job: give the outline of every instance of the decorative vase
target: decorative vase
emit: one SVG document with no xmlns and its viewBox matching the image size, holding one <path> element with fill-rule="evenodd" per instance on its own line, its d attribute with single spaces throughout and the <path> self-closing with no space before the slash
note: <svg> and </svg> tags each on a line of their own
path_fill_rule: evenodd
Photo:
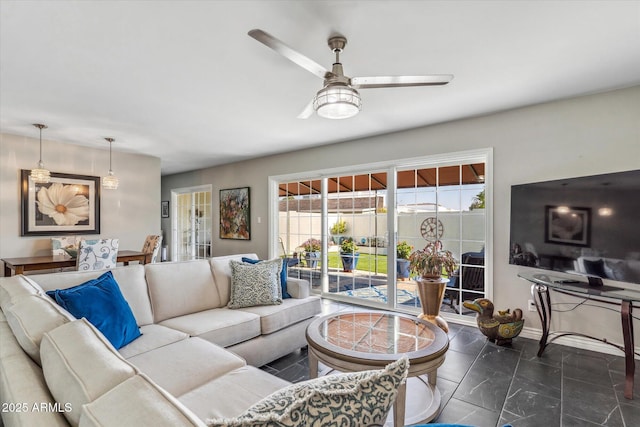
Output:
<svg viewBox="0 0 640 427">
<path fill-rule="evenodd" d="M 410 274 L 410 261 L 407 259 L 398 259 L 396 260 L 397 270 L 397 278 L 401 280 L 406 280 L 409 278 Z"/>
<path fill-rule="evenodd" d="M 356 269 L 357 264 L 359 257 L 359 253 L 351 254 L 341 253 L 341 258 L 343 266 L 343 271 L 346 272 L 350 272 Z"/>
<path fill-rule="evenodd" d="M 446 333 L 448 333 L 448 324 L 440 315 L 440 308 L 442 304 L 446 287 L 448 280 L 441 277 L 433 278 L 423 277 L 416 280 L 420 300 L 423 313 L 418 316 L 419 318 L 430 322 L 438 326 Z"/>
<path fill-rule="evenodd" d="M 317 266 L 318 261 L 320 257 L 320 252 L 318 251 L 314 251 L 310 252 L 305 252 L 305 254 L 304 254 L 306 266 L 312 268 L 316 268 Z"/>
</svg>

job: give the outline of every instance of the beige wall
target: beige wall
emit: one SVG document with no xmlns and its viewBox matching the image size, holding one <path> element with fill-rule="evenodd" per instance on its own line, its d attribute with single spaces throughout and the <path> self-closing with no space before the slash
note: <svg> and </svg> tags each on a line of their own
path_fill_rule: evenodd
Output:
<svg viewBox="0 0 640 427">
<path fill-rule="evenodd" d="M 162 200 L 169 200 L 171 189 L 206 184 L 213 184 L 214 225 L 218 222 L 219 189 L 251 186 L 252 241 L 219 240 L 216 229 L 213 234 L 213 254 L 220 255 L 241 252 L 255 252 L 264 257 L 268 255 L 268 176 L 376 162 L 391 159 L 400 159 L 490 147 L 494 148 L 493 215 L 493 236 L 494 301 L 499 308 L 526 307 L 529 297 L 529 285 L 516 276 L 522 267 L 508 265 L 509 243 L 510 187 L 514 184 L 635 169 L 640 168 L 640 86 L 631 88 L 539 105 L 407 131 L 325 146 L 180 174 L 162 177 Z M 620 318 L 608 311 L 586 308 L 554 317 L 555 327 L 567 327 L 620 342 Z M 527 327 L 540 328 L 537 317 L 526 311 Z M 162 226 L 168 238 L 169 220 L 163 220 Z"/>
<path fill-rule="evenodd" d="M 100 202 L 101 206 L 101 237 L 120 238 L 120 249 L 141 250 L 146 235 L 160 232 L 160 158 L 119 152 L 113 151 L 113 169 L 120 182 L 118 190 L 102 190 Z M 32 256 L 50 254 L 50 238 L 46 236 L 28 237 L 20 237 L 20 169 L 32 169 L 37 163 L 39 155 L 38 139 L 5 134 L 0 134 L 0 258 Z M 109 155 L 108 150 L 74 145 L 43 139 L 43 160 L 46 168 L 54 172 L 96 176 L 104 176 L 108 170 Z M 99 235 L 87 235 L 87 237 L 95 237 Z"/>
</svg>

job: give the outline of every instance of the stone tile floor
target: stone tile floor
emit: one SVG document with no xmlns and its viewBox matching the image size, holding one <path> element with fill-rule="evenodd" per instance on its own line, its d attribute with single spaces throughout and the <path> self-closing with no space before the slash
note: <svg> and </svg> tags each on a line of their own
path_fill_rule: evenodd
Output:
<svg viewBox="0 0 640 427">
<path fill-rule="evenodd" d="M 477 328 L 449 323 L 450 346 L 444 363 L 438 370 L 437 386 L 442 396 L 441 412 L 433 422 L 466 424 L 480 427 L 499 426 L 510 424 L 515 427 L 528 426 L 543 427 L 605 426 L 640 427 L 640 375 L 636 375 L 634 400 L 626 400 L 622 394 L 624 379 L 624 358 L 555 344 L 550 345 L 541 358 L 536 357 L 537 341 L 518 337 L 510 348 L 497 346 L 487 341 Z M 298 382 L 310 378 L 306 348 L 283 357 L 261 368 L 291 382 Z M 358 307 L 324 300 L 323 312 L 360 310 Z"/>
</svg>

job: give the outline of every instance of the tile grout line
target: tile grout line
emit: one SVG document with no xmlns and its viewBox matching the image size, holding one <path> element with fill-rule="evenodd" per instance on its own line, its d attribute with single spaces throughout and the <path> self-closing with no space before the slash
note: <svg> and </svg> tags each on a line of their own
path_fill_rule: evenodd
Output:
<svg viewBox="0 0 640 427">
<path fill-rule="evenodd" d="M 507 390 L 507 393 L 505 399 L 504 399 L 502 407 L 499 414 L 498 422 L 495 427 L 499 427 L 502 423 L 501 422 L 503 412 L 504 414 L 506 403 L 510 396 L 510 392 L 512 388 L 515 379 L 516 373 L 518 370 L 522 356 L 523 352 L 521 348 L 519 351 L 519 355 L 518 360 L 513 372 L 509 386 Z"/>
</svg>

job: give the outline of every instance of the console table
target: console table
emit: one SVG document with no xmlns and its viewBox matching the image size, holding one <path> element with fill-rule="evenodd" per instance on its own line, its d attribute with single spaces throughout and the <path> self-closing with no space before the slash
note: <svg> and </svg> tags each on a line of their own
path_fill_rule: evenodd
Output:
<svg viewBox="0 0 640 427">
<path fill-rule="evenodd" d="M 12 276 L 12 270 L 15 275 L 22 274 L 26 271 L 42 270 L 69 267 L 75 267 L 77 262 L 75 258 L 70 258 L 64 255 L 48 256 L 25 257 L 15 258 L 6 258 L 1 260 L 4 262 L 4 277 Z M 118 252 L 117 261 L 122 262 L 127 265 L 132 261 L 137 261 L 142 264 L 144 264 L 150 261 L 151 254 L 146 254 L 142 252 L 129 250 L 122 250 Z"/>
<path fill-rule="evenodd" d="M 624 396 L 628 399 L 633 399 L 633 391 L 635 368 L 635 354 L 632 311 L 634 302 L 640 302 L 640 292 L 632 290 L 608 285 L 592 286 L 586 281 L 576 280 L 549 274 L 530 272 L 521 272 L 517 276 L 532 283 L 531 291 L 542 326 L 542 336 L 540 340 L 537 356 L 541 357 L 547 345 L 559 337 L 570 335 L 575 335 L 599 341 L 617 348 L 623 351 L 625 356 L 625 379 Z M 550 289 L 560 293 L 586 298 L 608 304 L 620 305 L 621 322 L 624 345 L 615 344 L 606 340 L 575 332 L 560 331 L 550 332 L 551 318 L 551 302 Z"/>
</svg>

